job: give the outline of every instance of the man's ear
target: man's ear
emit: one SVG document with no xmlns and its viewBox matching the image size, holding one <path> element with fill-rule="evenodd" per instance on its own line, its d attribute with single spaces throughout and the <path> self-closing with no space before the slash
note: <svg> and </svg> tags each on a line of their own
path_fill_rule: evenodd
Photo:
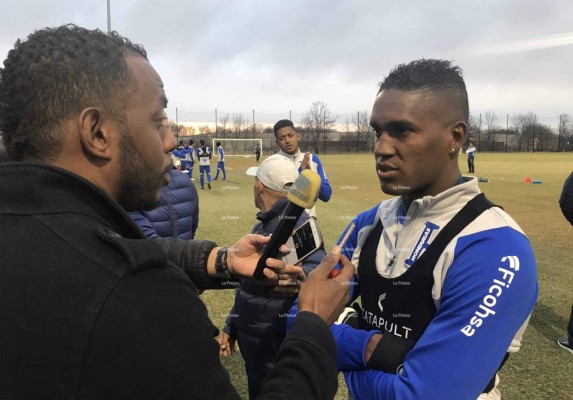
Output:
<svg viewBox="0 0 573 400">
<path fill-rule="evenodd" d="M 80 131 L 79 139 L 83 151 L 90 156 L 102 160 L 109 161 L 112 157 L 112 139 L 111 130 L 116 125 L 111 123 L 111 120 L 105 118 L 103 112 L 97 108 L 86 108 L 81 113 L 79 117 Z"/>
<path fill-rule="evenodd" d="M 256 179 L 255 181 L 255 185 L 256 191 L 257 193 L 262 194 L 264 191 L 265 187 L 260 180 Z"/>
<path fill-rule="evenodd" d="M 451 134 L 452 134 L 452 145 L 451 147 L 457 151 L 465 144 L 467 137 L 467 124 L 463 121 L 459 121 L 454 124 Z"/>
</svg>

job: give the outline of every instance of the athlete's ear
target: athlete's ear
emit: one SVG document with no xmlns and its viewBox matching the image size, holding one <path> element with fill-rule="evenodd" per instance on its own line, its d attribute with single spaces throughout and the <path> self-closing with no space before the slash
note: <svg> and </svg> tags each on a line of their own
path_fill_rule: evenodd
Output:
<svg viewBox="0 0 573 400">
<path fill-rule="evenodd" d="M 467 137 L 467 124 L 463 121 L 457 121 L 453 126 L 451 132 L 451 148 L 457 151 L 465 144 Z"/>
</svg>

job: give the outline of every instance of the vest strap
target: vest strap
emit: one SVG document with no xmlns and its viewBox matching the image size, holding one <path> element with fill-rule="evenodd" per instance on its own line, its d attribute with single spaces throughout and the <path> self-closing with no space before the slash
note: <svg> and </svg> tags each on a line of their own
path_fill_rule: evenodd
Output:
<svg viewBox="0 0 573 400">
<path fill-rule="evenodd" d="M 481 214 L 486 210 L 496 205 L 486 198 L 484 193 L 480 193 L 467 203 L 438 234 L 426 250 L 414 264 L 422 264 L 429 268 L 434 268 L 439 258 L 448 244 L 467 226 Z"/>
</svg>

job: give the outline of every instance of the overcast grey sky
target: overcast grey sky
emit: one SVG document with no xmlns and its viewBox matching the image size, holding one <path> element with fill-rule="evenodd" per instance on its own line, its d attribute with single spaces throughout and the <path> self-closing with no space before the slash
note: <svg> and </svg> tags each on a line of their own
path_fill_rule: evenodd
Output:
<svg viewBox="0 0 573 400">
<path fill-rule="evenodd" d="M 333 113 L 340 115 L 338 123 L 351 113 L 364 110 L 370 111 L 379 81 L 397 64 L 420 58 L 444 58 L 453 60 L 463 68 L 470 99 L 470 111 L 475 114 L 491 110 L 496 111 L 501 124 L 505 125 L 505 114 L 534 111 L 542 122 L 556 125 L 559 113 L 573 114 L 573 6 L 570 0 L 489 0 L 473 1 L 417 0 L 411 1 L 351 0 L 250 0 L 111 0 L 112 28 L 133 41 L 144 45 L 151 61 L 164 80 L 169 101 L 169 116 L 174 119 L 177 106 L 181 120 L 196 119 L 214 120 L 214 108 L 220 113 L 255 112 L 271 121 L 284 117 L 292 110 L 294 119 L 309 108 L 313 101 L 320 100 L 328 104 Z M 2 0 L 0 4 L 0 55 L 3 61 L 17 38 L 24 38 L 37 28 L 73 23 L 89 28 L 107 29 L 106 0 Z"/>
</svg>

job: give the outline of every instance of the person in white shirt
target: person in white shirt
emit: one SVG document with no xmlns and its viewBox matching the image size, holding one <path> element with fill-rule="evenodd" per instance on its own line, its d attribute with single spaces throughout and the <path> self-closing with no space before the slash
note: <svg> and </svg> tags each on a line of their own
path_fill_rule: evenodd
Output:
<svg viewBox="0 0 573 400">
<path fill-rule="evenodd" d="M 475 172 L 474 161 L 476 149 L 476 147 L 470 142 L 468 149 L 466 151 L 467 155 L 468 171 L 469 173 L 473 173 Z"/>
<path fill-rule="evenodd" d="M 280 149 L 277 153 L 269 157 L 283 157 L 292 161 L 300 172 L 305 169 L 310 169 L 318 173 L 321 178 L 321 185 L 318 198 L 327 203 L 331 199 L 332 189 L 327 178 L 321 162 L 318 156 L 309 152 L 303 153 L 299 148 L 298 143 L 300 139 L 300 135 L 295 130 L 292 121 L 286 119 L 278 121 L 274 126 L 275 141 Z M 309 215 L 316 218 L 316 214 L 315 207 L 306 211 L 310 214 Z"/>
</svg>

